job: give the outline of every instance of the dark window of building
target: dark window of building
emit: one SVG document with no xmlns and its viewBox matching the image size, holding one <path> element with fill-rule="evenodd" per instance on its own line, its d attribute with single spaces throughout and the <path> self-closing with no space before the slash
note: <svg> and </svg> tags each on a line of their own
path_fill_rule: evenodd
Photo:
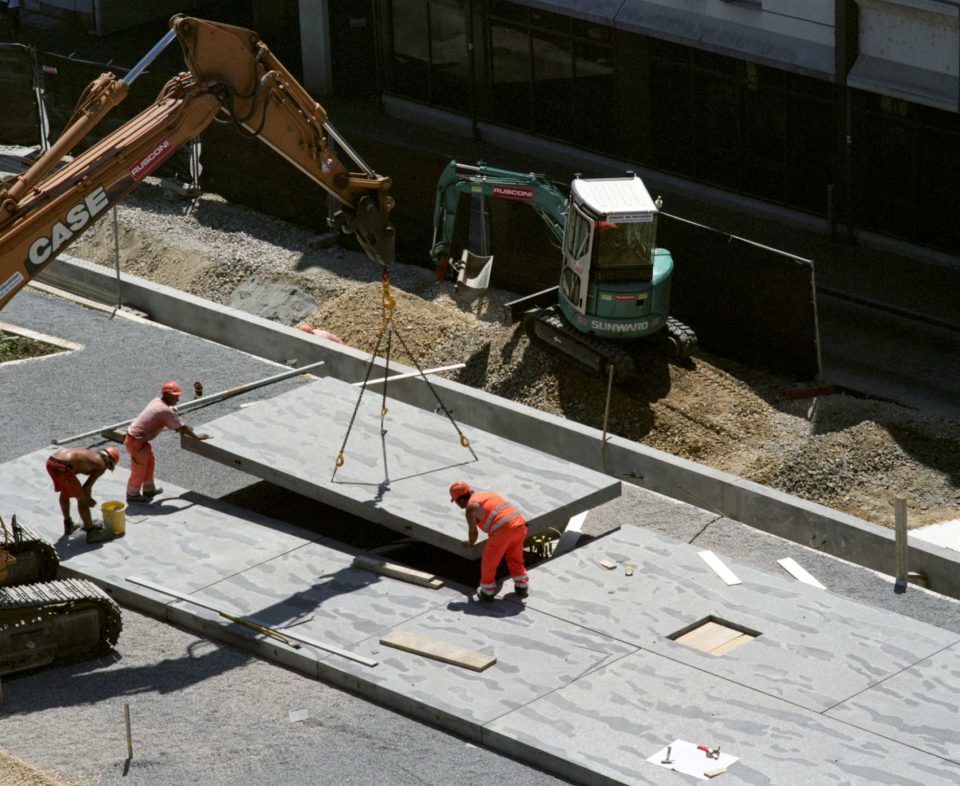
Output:
<svg viewBox="0 0 960 786">
<path fill-rule="evenodd" d="M 465 13 L 457 0 L 392 0 L 393 90 L 397 94 L 459 111 L 468 111 L 472 91 L 468 56 Z"/>
<path fill-rule="evenodd" d="M 429 69 L 430 47 L 428 9 L 426 0 L 393 0 L 392 6 L 393 60 L 393 91 L 399 95 L 429 102 Z"/>
<path fill-rule="evenodd" d="M 696 141 L 693 133 L 695 116 L 692 68 L 686 63 L 664 58 L 658 54 L 650 59 L 650 76 L 647 88 L 649 92 L 649 107 L 648 117 L 651 153 L 650 164 L 661 169 L 683 175 L 692 175 L 695 170 Z"/>
<path fill-rule="evenodd" d="M 504 20 L 492 22 L 490 28 L 490 51 L 491 73 L 489 90 L 490 100 L 484 112 L 487 119 L 502 125 L 527 129 L 530 125 L 532 67 L 531 63 L 530 38 L 525 26 Z"/>
<path fill-rule="evenodd" d="M 613 47 L 578 41 L 574 41 L 574 96 L 572 112 L 572 123 L 564 119 L 563 126 L 573 132 L 573 141 L 579 145 L 601 152 L 609 150 L 614 143 L 615 103 L 615 75 Z"/>
<path fill-rule="evenodd" d="M 429 9 L 431 57 L 431 85 L 432 103 L 445 108 L 461 111 L 469 111 L 470 107 L 472 88 L 467 45 L 467 23 L 465 13 L 461 7 L 431 1 Z"/>
<path fill-rule="evenodd" d="M 737 190 L 740 186 L 740 161 L 742 153 L 740 126 L 740 104 L 737 85 L 733 79 L 719 71 L 696 69 L 694 73 L 695 139 L 695 172 L 698 179 Z"/>
<path fill-rule="evenodd" d="M 554 137 L 570 137 L 572 129 L 568 119 L 573 108 L 573 66 L 572 43 L 569 37 L 534 30 L 531 36 L 533 63 L 533 131 Z"/>
</svg>

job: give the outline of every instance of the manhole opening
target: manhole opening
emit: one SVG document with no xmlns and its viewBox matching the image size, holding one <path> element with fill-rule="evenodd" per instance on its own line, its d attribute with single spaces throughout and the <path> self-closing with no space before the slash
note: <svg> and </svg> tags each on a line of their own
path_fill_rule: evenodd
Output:
<svg viewBox="0 0 960 786">
<path fill-rule="evenodd" d="M 680 630 L 668 636 L 670 640 L 715 656 L 723 655 L 761 635 L 761 633 L 740 625 L 726 621 L 711 615 Z"/>
</svg>

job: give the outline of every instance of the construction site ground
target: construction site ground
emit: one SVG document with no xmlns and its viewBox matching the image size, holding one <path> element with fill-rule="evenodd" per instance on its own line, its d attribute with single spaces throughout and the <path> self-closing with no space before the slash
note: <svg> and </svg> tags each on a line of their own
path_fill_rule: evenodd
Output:
<svg viewBox="0 0 960 786">
<path fill-rule="evenodd" d="M 609 432 L 885 526 L 894 525 L 890 499 L 901 495 L 908 500 L 910 527 L 960 518 L 960 423 L 941 414 L 850 391 L 810 398 L 788 399 L 784 387 L 799 381 L 747 368 L 738 363 L 702 353 L 689 361 L 669 362 L 652 349 L 636 349 L 638 374 L 612 393 L 607 418 Z M 382 324 L 380 268 L 358 252 L 322 246 L 311 231 L 207 195 L 192 203 L 169 201 L 156 180 L 131 195 L 118 209 L 120 269 L 219 303 L 229 304 L 290 325 L 304 322 L 329 330 L 357 349 L 373 351 Z M 596 428 L 604 426 L 606 384 L 531 345 L 520 328 L 501 326 L 502 305 L 517 294 L 493 290 L 467 306 L 455 300 L 450 282 L 438 283 L 428 266 L 395 265 L 390 276 L 397 304 L 395 318 L 403 346 L 394 341 L 393 360 L 426 368 L 464 362 L 466 368 L 446 375 L 472 386 Z M 72 247 L 76 256 L 111 266 L 116 262 L 113 225 L 103 220 Z"/>
<path fill-rule="evenodd" d="M 27 290 L 4 313 L 13 324 L 78 343 L 84 348 L 0 368 L 0 438 L 5 446 L 0 506 L 55 540 L 67 573 L 93 577 L 124 603 L 124 625 L 116 655 L 6 678 L 0 720 L 5 752 L 29 768 L 24 783 L 126 784 L 340 782 L 486 783 L 492 778 L 535 784 L 559 782 L 528 762 L 560 770 L 575 782 L 678 783 L 685 779 L 644 760 L 677 738 L 718 745 L 740 759 L 723 777 L 727 783 L 792 782 L 932 783 L 956 781 L 956 727 L 942 703 L 954 694 L 945 682 L 932 694 L 921 686 L 952 666 L 960 630 L 955 602 L 913 587 L 898 596 L 887 578 L 633 486 L 587 515 L 587 529 L 604 534 L 571 554 L 532 567 L 533 592 L 525 607 L 509 595 L 489 609 L 469 601 L 470 586 L 454 581 L 436 592 L 349 568 L 354 549 L 308 528 L 230 505 L 252 487 L 252 478 L 179 448 L 173 433 L 157 438 L 159 472 L 167 491 L 152 505 L 130 510 L 125 538 L 96 546 L 60 536 L 59 510 L 42 467 L 50 439 L 116 421 L 150 398 L 158 371 L 184 381 L 199 376 L 215 391 L 271 374 L 277 366 L 185 334 Z M 296 651 L 231 625 L 214 614 L 130 585 L 134 575 L 275 624 L 379 660 L 372 670 L 308 648 Z M 477 674 L 376 645 L 379 633 L 397 626 L 496 654 L 499 664 Z M 667 639 L 668 635 L 709 613 L 762 634 L 730 659 L 699 653 Z M 745 583 L 729 588 L 697 556 L 705 548 L 721 556 Z M 775 562 L 792 556 L 827 586 L 826 592 L 795 582 Z M 122 497 L 127 462 L 100 481 L 99 499 Z M 215 405 L 189 419 L 198 427 L 239 409 L 236 400 Z M 297 378 L 248 395 L 251 402 L 310 383 Z M 127 761 L 123 702 L 131 707 L 133 757 Z M 375 545 L 375 526 L 354 519 L 349 523 Z M 385 705 L 440 726 L 441 731 L 384 709 Z M 276 503 L 273 512 L 287 519 L 292 511 Z M 325 519 L 314 504 L 308 519 Z"/>
</svg>

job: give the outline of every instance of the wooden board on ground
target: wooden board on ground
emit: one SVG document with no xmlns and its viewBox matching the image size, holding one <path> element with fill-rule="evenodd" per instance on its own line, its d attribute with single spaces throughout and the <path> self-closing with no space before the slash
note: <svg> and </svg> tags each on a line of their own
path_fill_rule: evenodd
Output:
<svg viewBox="0 0 960 786">
<path fill-rule="evenodd" d="M 443 587 L 444 583 L 433 574 L 430 574 L 401 565 L 373 557 L 363 556 L 357 556 L 353 561 L 353 566 L 411 583 L 436 589 Z"/>
<path fill-rule="evenodd" d="M 380 643 L 395 648 L 480 672 L 496 663 L 496 658 L 492 656 L 456 645 L 432 639 L 405 631 L 399 630 L 394 630 L 380 638 Z"/>
</svg>

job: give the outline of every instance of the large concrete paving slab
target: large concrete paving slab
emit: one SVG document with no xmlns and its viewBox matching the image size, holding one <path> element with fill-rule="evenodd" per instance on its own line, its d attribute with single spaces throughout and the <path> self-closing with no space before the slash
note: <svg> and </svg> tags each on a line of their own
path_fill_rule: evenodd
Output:
<svg viewBox="0 0 960 786">
<path fill-rule="evenodd" d="M 698 549 L 640 528 L 626 527 L 560 558 L 537 567 L 528 606 L 753 689 L 818 712 L 823 711 L 942 650 L 960 639 L 955 633 L 853 602 L 784 577 L 737 565 L 734 572 L 744 583 L 728 587 L 697 555 Z M 667 637 L 710 617 L 760 633 L 755 639 L 722 656 L 714 656 L 673 641 Z M 604 559 L 621 565 L 615 570 L 607 570 L 598 563 Z M 626 577 L 622 564 L 634 564 L 634 575 Z"/>
<path fill-rule="evenodd" d="M 472 549 L 461 545 L 467 533 L 462 512 L 450 502 L 446 489 L 453 480 L 466 479 L 474 488 L 496 490 L 513 502 L 526 517 L 531 534 L 565 524 L 570 517 L 619 496 L 620 481 L 488 433 L 470 428 L 464 431 L 477 458 L 461 445 L 459 436 L 447 416 L 387 399 L 388 413 L 381 428 L 381 394 L 368 390 L 355 414 L 360 389 L 335 378 L 323 378 L 201 426 L 213 438 L 205 442 L 183 438 L 184 448 L 288 489 L 454 553 L 476 559 L 482 554 L 483 538 Z M 351 423 L 342 468 L 334 465 Z"/>
<path fill-rule="evenodd" d="M 719 783 L 794 786 L 813 784 L 888 784 L 892 786 L 927 786 L 955 784 L 960 776 L 960 767 L 910 745 L 866 733 L 851 726 L 654 653 L 640 651 L 594 671 L 564 687 L 488 724 L 483 731 L 484 744 L 564 774 L 574 781 L 595 784 L 676 784 L 697 782 L 645 760 L 676 739 L 714 746 L 740 759 L 719 779 Z"/>
<path fill-rule="evenodd" d="M 891 738 L 960 763 L 960 644 L 956 644 L 935 654 L 913 667 L 851 698 L 828 711 L 829 716 L 882 736 Z"/>
<path fill-rule="evenodd" d="M 534 568 L 529 604 L 503 599 L 489 606 L 469 600 L 469 588 L 450 586 L 435 591 L 351 567 L 356 550 L 170 485 L 156 502 L 130 509 L 126 537 L 97 546 L 60 538 L 60 513 L 44 467 L 45 449 L 1 466 L 0 511 L 13 513 L 55 541 L 67 574 L 88 576 L 130 606 L 236 645 L 259 656 L 331 682 L 527 761 L 585 783 L 676 784 L 678 775 L 644 761 L 676 738 L 718 745 L 740 759 L 724 777 L 730 783 L 800 783 L 941 784 L 957 782 L 960 770 L 951 749 L 957 693 L 950 682 L 957 671 L 957 635 L 794 583 L 790 578 L 730 564 L 744 584 L 728 588 L 698 559 L 695 547 L 630 527 Z M 694 651 L 666 639 L 667 634 L 703 614 L 756 626 L 761 637 L 719 658 Z M 494 655 L 498 662 L 481 673 L 380 645 L 381 635 L 396 628 Z M 215 612 L 126 582 L 131 574 L 179 591 L 214 607 L 243 615 L 345 651 L 345 656 L 306 645 L 297 649 L 227 620 Z M 98 481 L 98 498 L 121 497 L 127 473 L 123 469 Z M 633 563 L 633 576 L 599 567 L 599 559 Z M 374 667 L 346 656 L 374 658 Z"/>
<path fill-rule="evenodd" d="M 135 575 L 186 594 L 307 544 L 317 537 L 297 527 L 231 507 L 165 482 L 164 492 L 150 504 L 129 506 L 126 512 L 126 535 L 104 544 L 88 545 L 80 532 L 65 539 L 57 496 L 44 464 L 52 449 L 41 449 L 0 466 L 0 513 L 8 523 L 15 512 L 19 521 L 53 542 L 65 571 L 91 578 L 123 602 L 151 598 L 165 606 L 171 598 L 144 589 L 133 589 L 125 577 Z M 114 472 L 107 472 L 95 483 L 94 494 L 99 504 L 109 500 L 124 500 L 128 470 L 121 466 Z M 79 522 L 74 501 L 72 507 L 73 518 Z M 153 614 L 158 608 L 142 607 Z"/>
</svg>

